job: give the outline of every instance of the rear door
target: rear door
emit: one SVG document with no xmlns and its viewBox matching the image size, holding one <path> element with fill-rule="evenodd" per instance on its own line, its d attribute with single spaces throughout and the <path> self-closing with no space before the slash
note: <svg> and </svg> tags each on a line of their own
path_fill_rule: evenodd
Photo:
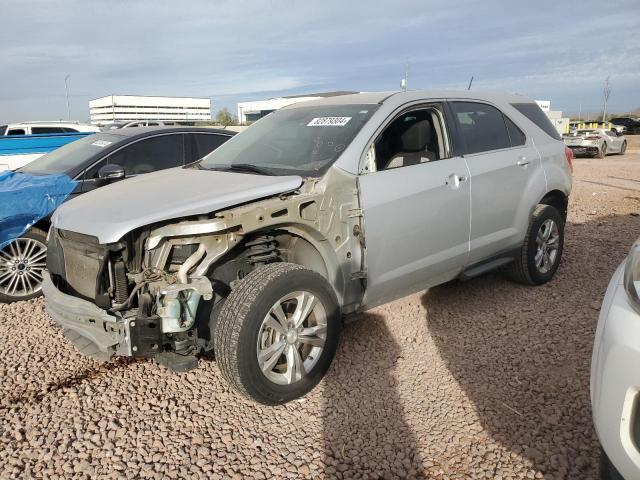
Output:
<svg viewBox="0 0 640 480">
<path fill-rule="evenodd" d="M 492 104 L 471 101 L 451 101 L 450 105 L 460 138 L 464 146 L 465 156 L 470 173 L 471 181 L 470 188 L 471 204 L 470 243 L 469 265 L 476 263 L 519 246 L 523 240 L 522 225 L 529 218 L 521 218 L 522 204 L 529 196 L 523 194 L 531 185 L 532 178 L 545 178 L 540 174 L 542 168 L 539 156 L 531 140 L 527 138 L 522 129 Z M 537 186 L 543 193 L 546 185 L 542 184 Z"/>
</svg>

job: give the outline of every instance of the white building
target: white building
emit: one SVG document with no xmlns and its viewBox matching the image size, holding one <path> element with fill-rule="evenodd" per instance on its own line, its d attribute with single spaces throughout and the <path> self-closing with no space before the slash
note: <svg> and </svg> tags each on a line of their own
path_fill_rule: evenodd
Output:
<svg viewBox="0 0 640 480">
<path fill-rule="evenodd" d="M 207 98 L 137 96 L 129 95 L 110 95 L 89 101 L 89 109 L 91 124 L 103 124 L 113 122 L 124 122 L 140 120 L 203 121 L 211 121 L 211 100 Z"/>
<path fill-rule="evenodd" d="M 278 109 L 291 104 L 323 98 L 349 94 L 360 93 L 353 91 L 338 91 L 334 92 L 327 92 L 280 97 L 264 100 L 243 102 L 237 103 L 238 113 L 238 119 L 240 124 L 244 124 L 255 121 L 272 112 Z"/>
<path fill-rule="evenodd" d="M 569 124 L 570 118 L 562 116 L 562 111 L 554 111 L 550 109 L 550 101 L 546 100 L 536 100 L 536 102 L 547 116 L 558 132 L 561 135 L 565 133 L 569 133 Z"/>
</svg>

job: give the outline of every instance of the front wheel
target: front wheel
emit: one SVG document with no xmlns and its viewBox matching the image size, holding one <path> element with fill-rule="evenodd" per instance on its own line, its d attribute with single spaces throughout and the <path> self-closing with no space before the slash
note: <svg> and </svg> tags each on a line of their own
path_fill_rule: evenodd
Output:
<svg viewBox="0 0 640 480">
<path fill-rule="evenodd" d="M 520 255 L 509 267 L 508 272 L 512 278 L 520 283 L 531 285 L 541 285 L 551 280 L 559 265 L 562 255 L 564 240 L 564 223 L 558 210 L 550 205 L 538 204 L 532 215 L 524 242 L 521 248 Z"/>
<path fill-rule="evenodd" d="M 282 404 L 305 395 L 319 382 L 327 371 L 336 352 L 340 328 L 340 311 L 334 291 L 326 279 L 316 272 L 292 263 L 273 263 L 258 268 L 238 282 L 224 303 L 216 322 L 214 345 L 215 356 L 222 374 L 234 389 L 246 397 L 263 404 L 274 405 Z"/>
<path fill-rule="evenodd" d="M 4 247 L 0 252 L 0 302 L 7 303 L 34 298 L 42 294 L 41 290 L 42 286 L 44 271 L 46 267 L 46 233 L 38 228 L 33 228 Z"/>
</svg>

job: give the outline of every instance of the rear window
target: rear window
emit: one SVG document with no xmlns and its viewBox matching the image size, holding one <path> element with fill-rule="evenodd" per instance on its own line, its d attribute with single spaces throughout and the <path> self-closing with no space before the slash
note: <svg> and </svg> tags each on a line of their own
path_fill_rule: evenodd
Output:
<svg viewBox="0 0 640 480">
<path fill-rule="evenodd" d="M 556 129 L 542 110 L 536 103 L 512 103 L 511 106 L 513 107 L 525 116 L 551 137 L 558 140 L 562 139 Z"/>
</svg>

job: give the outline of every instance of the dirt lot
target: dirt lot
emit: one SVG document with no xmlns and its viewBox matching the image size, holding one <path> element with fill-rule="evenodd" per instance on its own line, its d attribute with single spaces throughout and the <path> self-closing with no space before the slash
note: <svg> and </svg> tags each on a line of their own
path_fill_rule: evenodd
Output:
<svg viewBox="0 0 640 480">
<path fill-rule="evenodd" d="M 0 306 L 0 478 L 20 477 L 137 478 L 391 478 L 398 477 L 457 478 L 593 478 L 597 472 L 598 452 L 589 409 L 589 368 L 592 342 L 600 303 L 610 277 L 640 231 L 640 137 L 635 137 L 627 156 L 577 160 L 563 263 L 554 281 L 536 289 L 514 285 L 496 273 L 464 283 L 454 283 L 423 292 L 378 308 L 346 327 L 339 352 L 328 377 L 306 398 L 279 408 L 266 408 L 250 403 L 227 389 L 214 362 L 202 361 L 196 370 L 179 377 L 152 362 L 116 360 L 102 365 L 79 356 L 48 319 L 41 300 Z"/>
</svg>

